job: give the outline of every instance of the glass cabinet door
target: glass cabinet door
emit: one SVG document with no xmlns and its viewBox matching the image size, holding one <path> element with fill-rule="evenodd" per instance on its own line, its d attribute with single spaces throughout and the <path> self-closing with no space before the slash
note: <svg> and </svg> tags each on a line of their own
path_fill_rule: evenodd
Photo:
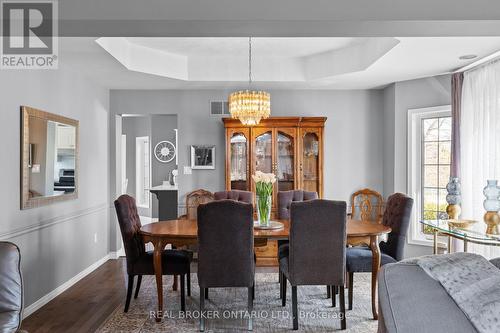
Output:
<svg viewBox="0 0 500 333">
<path fill-rule="evenodd" d="M 278 191 L 287 191 L 295 189 L 295 157 L 294 134 L 295 128 L 290 130 L 277 130 L 277 155 L 275 171 L 276 171 Z"/>
<path fill-rule="evenodd" d="M 300 168 L 301 174 L 301 185 L 303 190 L 308 191 L 314 191 L 321 195 L 320 182 L 320 172 L 319 168 L 320 164 L 320 142 L 319 133 L 303 129 L 301 134 L 302 146 L 302 160 Z"/>
<path fill-rule="evenodd" d="M 273 161 L 272 138 L 272 131 L 270 130 L 260 134 L 258 133 L 255 134 L 254 149 L 253 153 L 255 161 L 254 171 L 260 171 L 266 173 L 273 173 Z"/>
<path fill-rule="evenodd" d="M 230 188 L 233 190 L 249 190 L 248 158 L 248 129 L 246 133 L 242 132 L 235 132 L 231 134 L 230 141 Z"/>
</svg>

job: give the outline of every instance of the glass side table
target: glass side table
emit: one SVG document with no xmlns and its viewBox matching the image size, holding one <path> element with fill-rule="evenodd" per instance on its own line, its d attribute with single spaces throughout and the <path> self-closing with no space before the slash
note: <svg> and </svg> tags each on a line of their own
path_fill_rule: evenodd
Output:
<svg viewBox="0 0 500 333">
<path fill-rule="evenodd" d="M 458 227 L 450 223 L 449 220 L 423 220 L 419 222 L 433 230 L 433 242 L 434 254 L 437 254 L 438 250 L 437 236 L 448 236 L 448 252 L 451 252 L 451 238 L 461 239 L 464 243 L 464 252 L 467 252 L 468 244 L 469 243 L 494 246 L 500 246 L 500 235 L 491 235 L 486 233 L 486 227 L 484 224 L 484 230 L 477 230 L 476 226 L 483 221 L 479 221 L 469 227 Z"/>
</svg>

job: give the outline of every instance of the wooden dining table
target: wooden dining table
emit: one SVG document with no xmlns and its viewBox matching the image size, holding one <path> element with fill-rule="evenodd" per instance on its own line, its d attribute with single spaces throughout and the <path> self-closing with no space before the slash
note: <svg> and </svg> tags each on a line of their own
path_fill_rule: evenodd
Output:
<svg viewBox="0 0 500 333">
<path fill-rule="evenodd" d="M 158 307 L 158 314 L 155 319 L 160 322 L 163 311 L 162 252 L 168 244 L 178 246 L 196 244 L 198 240 L 197 220 L 176 219 L 174 220 L 162 221 L 149 224 L 143 226 L 140 231 L 145 243 L 151 242 L 154 247 L 154 267 L 157 287 Z M 391 228 L 375 222 L 348 219 L 346 228 L 348 245 L 365 245 L 369 246 L 372 252 L 371 295 L 372 309 L 373 319 L 378 319 L 376 303 L 377 276 L 380 265 L 380 261 L 379 236 L 391 232 Z M 280 229 L 270 230 L 254 229 L 254 239 L 259 241 L 264 240 L 287 240 L 289 237 L 289 221 L 285 220 L 276 220 L 283 223 L 284 227 Z"/>
</svg>

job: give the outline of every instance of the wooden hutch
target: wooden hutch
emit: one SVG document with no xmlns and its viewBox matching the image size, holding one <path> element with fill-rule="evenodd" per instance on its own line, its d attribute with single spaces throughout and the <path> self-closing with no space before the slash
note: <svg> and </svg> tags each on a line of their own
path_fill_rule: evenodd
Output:
<svg viewBox="0 0 500 333">
<path fill-rule="evenodd" d="M 243 190 L 255 192 L 255 187 L 251 177 L 256 171 L 276 174 L 277 180 L 273 193 L 273 203 L 272 216 L 277 217 L 277 192 L 298 189 L 318 192 L 320 199 L 323 195 L 323 133 L 326 117 L 272 117 L 262 120 L 258 125 L 250 127 L 244 126 L 238 119 L 223 118 L 225 128 L 226 148 L 225 178 L 226 190 Z M 270 242 L 265 246 L 256 247 L 256 252 L 259 265 L 277 265 L 277 246 L 275 241 Z"/>
</svg>

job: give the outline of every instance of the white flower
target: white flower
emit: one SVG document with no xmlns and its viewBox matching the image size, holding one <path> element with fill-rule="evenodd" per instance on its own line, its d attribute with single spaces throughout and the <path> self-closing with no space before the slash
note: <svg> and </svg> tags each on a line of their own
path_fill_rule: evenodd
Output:
<svg viewBox="0 0 500 333">
<path fill-rule="evenodd" d="M 260 171 L 256 171 L 255 175 L 252 176 L 252 178 L 256 184 L 260 182 L 268 184 L 273 184 L 276 182 L 276 178 L 275 174 L 271 173 L 264 173 Z"/>
</svg>

